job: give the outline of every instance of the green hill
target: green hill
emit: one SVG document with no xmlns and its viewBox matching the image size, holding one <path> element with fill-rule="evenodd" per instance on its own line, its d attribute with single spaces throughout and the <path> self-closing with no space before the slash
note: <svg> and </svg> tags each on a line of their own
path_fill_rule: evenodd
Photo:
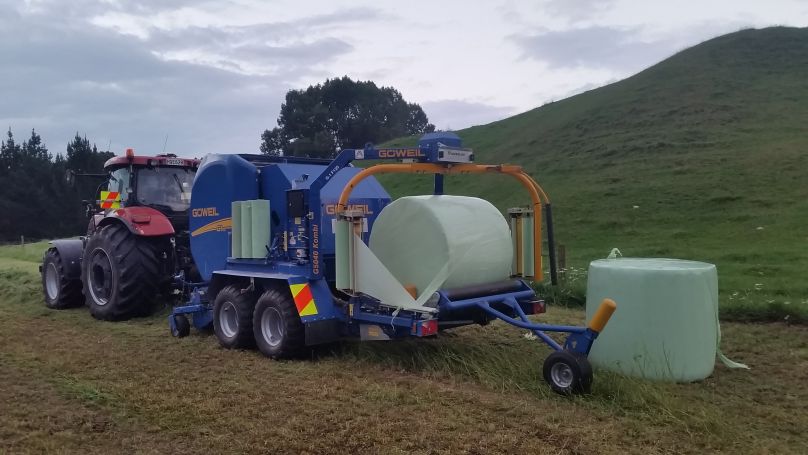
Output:
<svg viewBox="0 0 808 455">
<path fill-rule="evenodd" d="M 683 51 L 627 79 L 490 124 L 458 131 L 466 146 L 474 148 L 478 163 L 519 163 L 540 182 L 552 199 L 559 243 L 566 246 L 569 267 L 585 268 L 590 260 L 606 256 L 613 246 L 628 256 L 676 257 L 708 261 L 718 264 L 723 317 L 738 318 L 808 320 L 808 78 L 808 29 L 776 27 L 757 30 L 745 30 L 715 38 Z M 498 177 L 452 177 L 447 180 L 447 192 L 485 197 L 503 209 L 526 201 L 518 186 Z M 429 191 L 429 183 L 424 177 L 390 176 L 383 181 L 395 196 Z M 581 288 L 583 278 L 571 286 Z M 414 142 L 412 137 L 396 143 Z"/>
</svg>

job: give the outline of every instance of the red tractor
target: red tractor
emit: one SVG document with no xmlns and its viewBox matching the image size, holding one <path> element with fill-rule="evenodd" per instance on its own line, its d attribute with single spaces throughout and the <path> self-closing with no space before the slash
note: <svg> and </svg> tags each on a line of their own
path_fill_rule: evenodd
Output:
<svg viewBox="0 0 808 455">
<path fill-rule="evenodd" d="M 101 197 L 96 204 L 87 203 L 89 222 L 86 236 L 75 239 L 53 240 L 45 254 L 40 268 L 46 307 L 57 309 L 75 307 L 85 303 L 95 318 L 105 320 L 122 320 L 151 313 L 158 296 L 172 292 L 175 277 L 180 276 L 193 280 L 198 277 L 189 249 L 188 215 L 192 183 L 200 160 L 179 158 L 174 155 L 136 156 L 130 148 L 125 155 L 109 159 L 103 166 L 109 177 L 99 187 Z"/>
</svg>

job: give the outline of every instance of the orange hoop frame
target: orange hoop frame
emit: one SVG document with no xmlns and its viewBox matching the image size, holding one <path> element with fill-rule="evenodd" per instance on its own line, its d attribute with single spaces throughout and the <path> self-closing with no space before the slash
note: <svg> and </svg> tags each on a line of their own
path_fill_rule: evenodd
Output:
<svg viewBox="0 0 808 455">
<path fill-rule="evenodd" d="M 534 224 L 534 274 L 540 281 L 543 277 L 542 260 L 542 203 L 550 204 L 550 200 L 547 195 L 534 179 L 524 172 L 521 166 L 513 165 L 490 165 L 468 164 L 444 165 L 429 163 L 401 163 L 399 164 L 381 164 L 365 168 L 349 180 L 341 193 L 336 209 L 337 214 L 343 213 L 346 209 L 347 203 L 353 190 L 361 181 L 370 176 L 378 174 L 395 173 L 440 174 L 448 175 L 457 174 L 499 173 L 509 175 L 517 179 L 528 191 L 531 197 L 535 219 Z"/>
</svg>

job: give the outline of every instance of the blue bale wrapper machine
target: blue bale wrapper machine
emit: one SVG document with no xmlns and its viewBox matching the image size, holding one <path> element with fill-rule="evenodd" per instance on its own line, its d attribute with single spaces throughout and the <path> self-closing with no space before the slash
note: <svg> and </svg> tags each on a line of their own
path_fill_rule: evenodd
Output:
<svg viewBox="0 0 808 455">
<path fill-rule="evenodd" d="M 472 150 L 463 148 L 459 137 L 451 133 L 431 133 L 422 137 L 417 147 L 343 149 L 334 160 L 254 155 L 208 155 L 200 165 L 193 184 L 190 216 L 191 250 L 203 283 L 188 283 L 177 277 L 189 297 L 188 303 L 174 308 L 168 319 L 173 336 L 188 336 L 191 323 L 199 330 L 212 326 L 221 346 L 232 349 L 256 346 L 266 356 L 277 359 L 298 357 L 310 346 L 350 337 L 373 340 L 434 336 L 445 329 L 498 319 L 531 332 L 554 350 L 544 362 L 543 375 L 553 390 L 561 394 L 588 393 L 593 375 L 586 355 L 616 307 L 607 299 L 587 327 L 551 325 L 533 322 L 527 316 L 544 312 L 544 304 L 526 280 L 542 280 L 542 213 L 546 222 L 551 281 L 556 283 L 551 204 L 541 187 L 517 165 L 474 165 Z M 430 290 L 416 305 L 405 306 L 351 287 L 353 282 L 342 277 L 359 270 L 354 239 L 365 243 L 379 214 L 392 200 L 373 175 L 383 173 L 434 174 L 434 195 L 443 195 L 445 174 L 502 174 L 517 179 L 532 197 L 530 206 L 509 210 L 515 256 L 525 260 L 516 260 L 509 280 L 459 288 Z M 351 165 L 358 160 L 396 161 L 360 169 Z M 546 332 L 568 333 L 565 342 L 559 343 Z M 341 242 L 346 232 L 357 234 Z"/>
</svg>

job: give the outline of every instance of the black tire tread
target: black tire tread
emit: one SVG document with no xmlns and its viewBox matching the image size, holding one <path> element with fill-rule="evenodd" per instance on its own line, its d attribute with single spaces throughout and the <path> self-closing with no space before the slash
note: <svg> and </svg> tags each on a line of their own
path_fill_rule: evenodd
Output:
<svg viewBox="0 0 808 455">
<path fill-rule="evenodd" d="M 214 331 L 221 346 L 227 349 L 248 349 L 255 347 L 255 340 L 253 336 L 253 316 L 255 304 L 254 292 L 243 292 L 236 285 L 228 285 L 220 290 L 216 296 L 214 304 L 214 314 L 213 321 Z M 231 339 L 227 339 L 221 332 L 219 324 L 219 313 L 224 302 L 229 300 L 234 304 L 238 313 L 239 319 L 239 332 Z"/>
<path fill-rule="evenodd" d="M 172 330 L 172 336 L 179 338 L 187 337 L 190 333 L 190 323 L 188 319 L 185 315 L 179 314 L 171 316 L 174 320 L 174 324 L 176 328 L 176 331 Z"/>
<path fill-rule="evenodd" d="M 265 356 L 275 359 L 287 359 L 300 357 L 305 351 L 305 328 L 300 318 L 295 304 L 289 291 L 272 288 L 264 292 L 259 298 L 255 308 L 254 323 L 254 335 L 259 349 Z M 274 348 L 262 342 L 263 337 L 261 333 L 260 322 L 260 315 L 267 306 L 274 306 L 279 310 L 284 321 L 285 334 L 283 342 L 278 346 Z"/>
<path fill-rule="evenodd" d="M 543 366 L 543 377 L 553 391 L 559 394 L 564 395 L 587 394 L 591 392 L 591 386 L 593 379 L 593 374 L 591 365 L 588 360 L 587 356 L 582 354 L 566 350 L 552 352 L 546 359 Z M 552 365 L 558 362 L 563 362 L 570 365 L 576 377 L 576 379 L 568 389 L 561 389 L 556 387 L 553 383 L 551 377 L 551 371 Z"/>
<path fill-rule="evenodd" d="M 97 319 L 113 321 L 123 320 L 149 313 L 153 308 L 160 282 L 165 278 L 161 276 L 160 239 L 154 239 L 137 236 L 131 233 L 125 225 L 114 223 L 103 227 L 89 239 L 85 252 L 84 264 L 89 264 L 89 256 L 95 248 L 100 247 L 105 250 L 117 271 L 118 281 L 114 295 L 110 297 L 110 302 L 101 307 L 92 304 L 92 298 L 89 292 L 86 266 L 83 270 L 86 300 L 92 315 Z"/>
<path fill-rule="evenodd" d="M 45 254 L 43 260 L 43 265 L 41 274 L 45 305 L 49 308 L 58 310 L 78 307 L 82 305 L 82 283 L 80 279 L 70 279 L 66 278 L 66 271 L 61 256 L 56 248 L 49 248 Z M 59 276 L 59 292 L 57 297 L 54 301 L 50 301 L 48 297 L 45 281 L 46 268 L 50 263 L 54 263 Z"/>
</svg>

